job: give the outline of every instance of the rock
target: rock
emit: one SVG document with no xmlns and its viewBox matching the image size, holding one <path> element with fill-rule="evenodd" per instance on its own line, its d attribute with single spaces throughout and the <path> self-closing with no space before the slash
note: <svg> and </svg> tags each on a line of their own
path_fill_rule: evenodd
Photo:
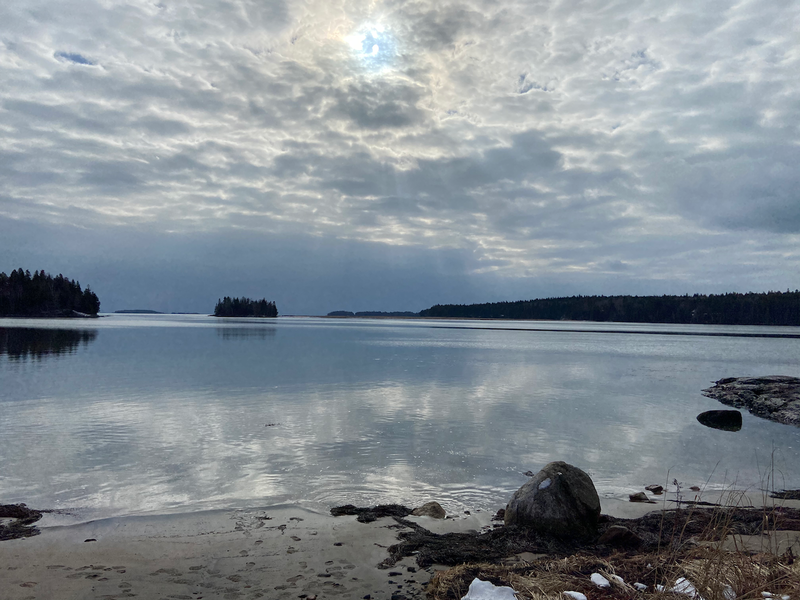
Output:
<svg viewBox="0 0 800 600">
<path fill-rule="evenodd" d="M 445 511 L 438 502 L 432 501 L 412 510 L 411 514 L 414 516 L 426 516 L 438 519 L 443 519 L 447 516 Z"/>
<path fill-rule="evenodd" d="M 662 494 L 664 489 L 663 486 L 657 484 L 653 484 L 645 487 L 645 490 L 649 491 L 654 494 L 656 495 L 660 495 Z"/>
<path fill-rule="evenodd" d="M 697 421 L 706 426 L 712 428 L 725 431 L 739 431 L 742 427 L 742 415 L 740 411 L 736 410 L 712 410 L 701 413 L 697 417 Z"/>
<path fill-rule="evenodd" d="M 610 588 L 611 584 L 605 577 L 598 573 L 592 573 L 590 577 L 591 581 L 598 587 L 603 588 Z"/>
<path fill-rule="evenodd" d="M 651 502 L 647 496 L 644 492 L 637 492 L 637 493 L 629 495 L 629 501 L 632 502 L 647 503 Z"/>
<path fill-rule="evenodd" d="M 768 376 L 753 378 L 728 378 L 717 381 L 713 387 L 703 390 L 703 395 L 716 399 L 722 403 L 735 408 L 745 408 L 751 413 L 757 416 L 782 423 L 800 427 L 800 378 L 784 376 Z"/>
<path fill-rule="evenodd" d="M 514 494 L 506 508 L 504 519 L 505 524 L 527 527 L 537 532 L 561 537 L 568 536 L 588 537 L 596 533 L 600 511 L 600 503 L 598 495 L 590 477 L 583 470 L 563 462 L 559 461 L 549 463 Z"/>
<path fill-rule="evenodd" d="M 634 547 L 638 546 L 642 543 L 642 539 L 636 534 L 626 527 L 615 525 L 608 528 L 599 538 L 598 544 L 620 547 Z"/>
</svg>

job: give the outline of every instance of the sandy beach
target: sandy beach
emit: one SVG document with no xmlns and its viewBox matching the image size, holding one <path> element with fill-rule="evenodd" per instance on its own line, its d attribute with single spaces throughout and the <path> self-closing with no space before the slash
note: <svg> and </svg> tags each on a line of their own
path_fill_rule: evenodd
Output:
<svg viewBox="0 0 800 600">
<path fill-rule="evenodd" d="M 5 600 L 59 599 L 65 600 L 141 598 L 166 599 L 214 599 L 367 598 L 379 600 L 424 598 L 426 585 L 439 566 L 422 569 L 409 556 L 388 570 L 376 566 L 387 557 L 387 547 L 397 542 L 397 534 L 404 527 L 388 517 L 369 523 L 359 523 L 354 516 L 335 517 L 295 506 L 282 506 L 263 509 L 226 510 L 159 516 L 139 516 L 105 519 L 76 525 L 48 526 L 49 516 L 39 523 L 42 533 L 38 536 L 0 542 L 0 599 Z M 445 521 L 422 516 L 408 518 L 435 533 L 491 529 L 491 513 L 479 510 L 471 514 L 450 515 Z M 604 499 L 602 512 L 631 519 L 665 506 Z M 800 546 L 797 535 L 781 544 Z M 518 556 L 516 560 L 531 560 L 534 556 Z"/>
<path fill-rule="evenodd" d="M 407 598 L 419 598 L 434 569 L 418 569 L 411 558 L 386 571 L 376 567 L 387 556 L 385 548 L 396 542 L 398 525 L 388 517 L 369 524 L 358 523 L 353 516 L 334 517 L 295 507 L 278 507 L 260 510 L 230 510 L 164 516 L 116 518 L 69 526 L 43 527 L 39 536 L 0 542 L 0 598 L 4 600 L 122 598 L 226 599 L 328 597 L 389 599 L 400 594 Z M 426 517 L 411 517 L 434 531 L 459 531 L 482 528 L 491 516 L 481 512 L 476 516 L 439 521 Z"/>
</svg>

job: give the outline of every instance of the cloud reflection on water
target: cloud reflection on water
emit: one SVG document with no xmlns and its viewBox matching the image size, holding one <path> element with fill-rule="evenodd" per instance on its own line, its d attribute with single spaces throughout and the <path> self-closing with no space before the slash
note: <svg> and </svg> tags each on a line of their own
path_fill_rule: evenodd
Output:
<svg viewBox="0 0 800 600">
<path fill-rule="evenodd" d="M 663 481 L 669 472 L 683 481 L 701 484 L 713 473 L 753 486 L 759 479 L 757 455 L 762 464 L 774 446 L 783 465 L 800 464 L 795 429 L 746 416 L 741 433 L 710 430 L 696 422 L 696 413 L 719 405 L 699 392 L 712 379 L 731 374 L 796 371 L 800 358 L 793 340 L 640 336 L 562 332 L 527 333 L 477 330 L 442 330 L 390 322 L 277 321 L 274 326 L 219 327 L 217 320 L 192 318 L 208 326 L 174 327 L 153 321 L 149 327 L 107 327 L 88 353 L 72 354 L 65 361 L 37 363 L 35 372 L 0 368 L 0 384 L 8 391 L 1 400 L 0 433 L 7 441 L 1 450 L 0 497 L 44 507 L 88 507 L 101 515 L 299 502 L 320 506 L 388 502 L 416 504 L 435 498 L 450 510 L 499 507 L 526 478 L 521 474 L 558 458 L 589 470 L 603 496 L 623 497 L 627 491 Z M 786 468 L 789 483 L 799 476 Z"/>
</svg>

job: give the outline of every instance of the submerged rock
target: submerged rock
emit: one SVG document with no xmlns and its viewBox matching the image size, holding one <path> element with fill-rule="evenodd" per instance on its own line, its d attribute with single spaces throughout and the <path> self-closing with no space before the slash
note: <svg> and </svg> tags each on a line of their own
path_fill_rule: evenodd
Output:
<svg viewBox="0 0 800 600">
<path fill-rule="evenodd" d="M 740 411 L 736 410 L 712 410 L 701 413 L 697 417 L 698 422 L 708 427 L 725 431 L 740 431 L 742 427 L 742 415 Z"/>
<path fill-rule="evenodd" d="M 516 525 L 528 528 L 537 532 L 560 537 L 571 536 L 587 537 L 596 534 L 600 511 L 600 503 L 598 495 L 591 479 L 583 470 L 563 462 L 559 461 L 549 463 L 514 494 L 506 508 L 504 519 L 506 525 Z"/>
<path fill-rule="evenodd" d="M 768 376 L 752 378 L 746 377 L 720 379 L 713 387 L 703 390 L 703 395 L 716 399 L 722 403 L 737 408 L 745 408 L 751 413 L 757 416 L 789 425 L 800 426 L 800 378 L 785 376 Z"/>
</svg>

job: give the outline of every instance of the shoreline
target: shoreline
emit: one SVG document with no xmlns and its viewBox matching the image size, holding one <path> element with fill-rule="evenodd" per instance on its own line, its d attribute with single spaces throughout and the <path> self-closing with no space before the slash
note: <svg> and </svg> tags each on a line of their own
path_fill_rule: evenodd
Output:
<svg viewBox="0 0 800 600">
<path fill-rule="evenodd" d="M 377 566 L 388 557 L 388 547 L 398 543 L 398 533 L 409 530 L 389 517 L 369 523 L 357 522 L 355 516 L 334 517 L 295 504 L 258 508 L 236 508 L 187 513 L 114 517 L 70 525 L 48 524 L 45 518 L 38 536 L 0 542 L 0 589 L 4 590 L 4 600 L 115 598 L 251 599 L 258 598 L 364 598 L 392 600 L 424 598 L 426 586 L 436 572 L 450 567 L 419 567 L 412 554 L 386 569 Z M 465 511 L 442 520 L 425 517 L 406 518 L 436 534 L 490 531 L 495 526 L 489 511 Z M 634 503 L 605 499 L 602 513 L 629 519 L 675 505 L 663 498 L 655 504 Z M 692 493 L 704 502 L 733 496 L 728 492 Z M 508 557 L 508 564 L 519 564 L 539 557 L 528 552 Z M 800 550 L 800 532 L 792 532 L 784 542 Z M 800 501 L 770 501 L 774 505 L 800 507 Z"/>
</svg>

